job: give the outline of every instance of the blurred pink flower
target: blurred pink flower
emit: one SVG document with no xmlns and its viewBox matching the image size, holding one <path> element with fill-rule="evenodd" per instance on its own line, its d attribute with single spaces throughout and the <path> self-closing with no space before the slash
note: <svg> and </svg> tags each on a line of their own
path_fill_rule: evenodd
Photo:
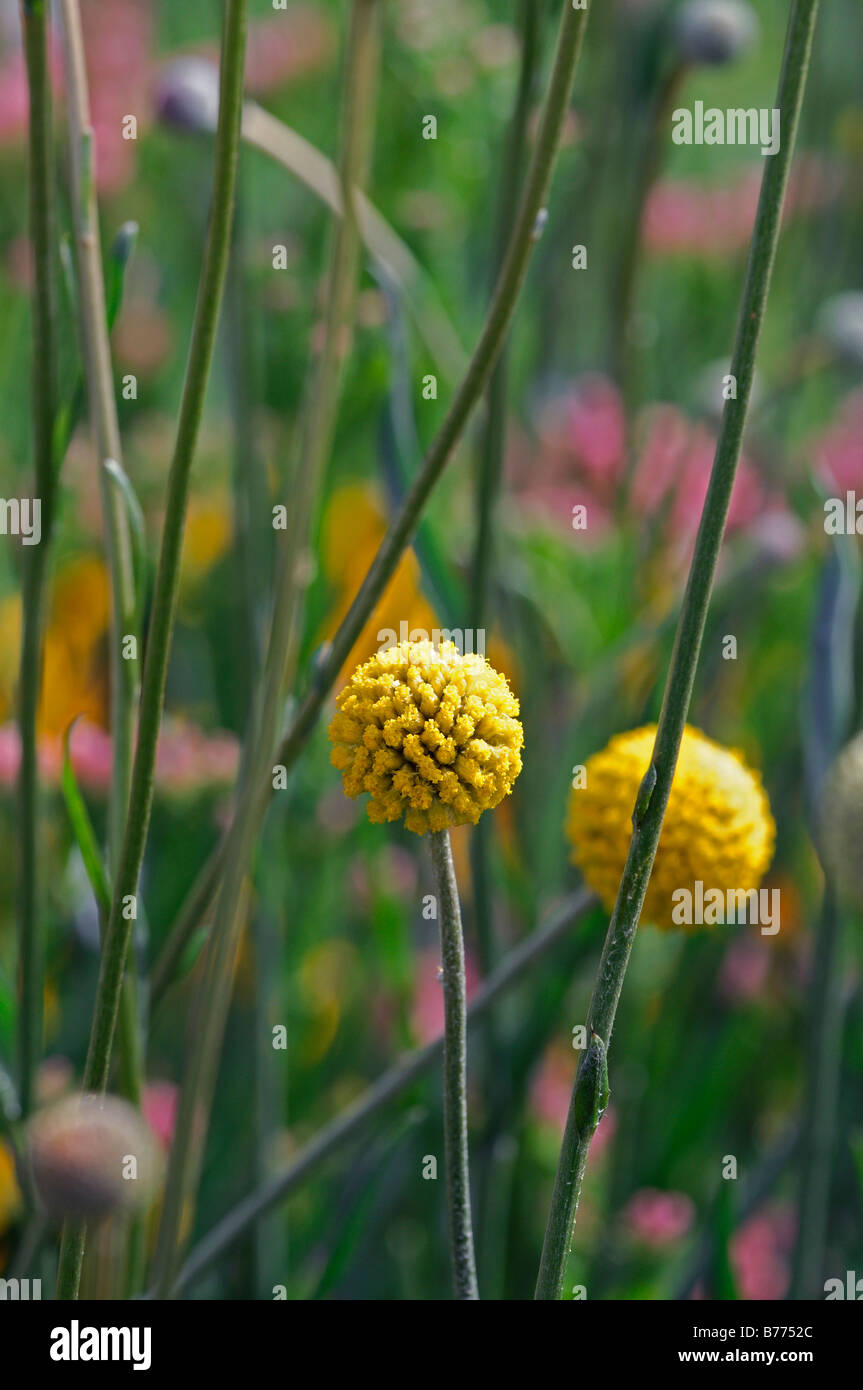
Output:
<svg viewBox="0 0 863 1390">
<path fill-rule="evenodd" d="M 587 374 L 579 380 L 567 402 L 565 417 L 569 446 L 580 470 L 601 485 L 607 486 L 618 482 L 623 472 L 625 455 L 625 418 L 618 390 L 608 379 L 599 374 Z"/>
<path fill-rule="evenodd" d="M 657 405 L 644 413 L 644 443 L 637 460 L 633 477 L 632 500 L 641 513 L 649 515 L 662 506 L 669 505 L 668 525 L 673 537 L 693 538 L 701 515 L 715 453 L 715 437 L 705 424 L 690 421 L 674 405 Z M 741 456 L 727 520 L 728 532 L 748 526 L 764 508 L 766 500 L 765 488 L 746 457 Z"/>
<path fill-rule="evenodd" d="M 838 418 L 824 433 L 815 444 L 815 465 L 818 476 L 828 487 L 843 490 L 863 489 L 863 390 L 858 390 L 844 400 Z"/>
<path fill-rule="evenodd" d="M 728 1004 L 739 1005 L 757 998 L 763 994 L 770 966 L 770 949 L 764 939 L 741 935 L 735 939 L 725 953 L 719 972 L 717 984 L 719 996 Z"/>
<path fill-rule="evenodd" d="M 628 1234 L 634 1240 L 655 1250 L 664 1249 L 682 1239 L 692 1227 L 695 1213 L 694 1203 L 686 1194 L 646 1188 L 635 1193 L 624 1208 L 623 1217 Z"/>
<path fill-rule="evenodd" d="M 741 1226 L 731 1239 L 729 1253 L 735 1277 L 742 1298 L 748 1300 L 763 1300 L 782 1299 L 787 1291 L 790 1278 L 790 1256 L 795 1236 L 795 1217 L 791 1207 L 781 1205 L 756 1214 Z"/>
<path fill-rule="evenodd" d="M 443 991 L 440 975 L 440 954 L 438 949 L 425 949 L 418 956 L 412 1015 L 412 1025 L 419 1042 L 424 1046 L 442 1036 L 444 1025 Z M 470 954 L 466 953 L 465 965 L 467 998 L 470 999 L 479 987 L 480 977 Z"/>
<path fill-rule="evenodd" d="M 570 389 L 545 400 L 537 416 L 536 431 L 541 457 L 541 468 L 537 467 L 536 445 L 524 439 L 517 441 L 508 461 L 513 486 L 521 504 L 527 504 L 557 518 L 566 528 L 570 528 L 573 506 L 581 502 L 589 505 L 589 534 L 601 533 L 607 526 L 624 467 L 625 455 L 624 414 L 616 385 L 597 372 L 578 378 Z"/>
<path fill-rule="evenodd" d="M 226 732 L 206 733 L 187 721 L 174 718 L 166 720 L 159 739 L 156 763 L 156 787 L 164 794 L 179 797 L 230 786 L 235 780 L 239 763 L 239 743 L 234 735 Z M 103 794 L 109 788 L 112 763 L 112 743 L 110 733 L 82 720 L 75 724 L 70 741 L 72 767 L 81 786 L 88 791 Z M 0 786 L 12 788 L 17 778 L 20 759 L 20 743 L 17 725 L 10 723 L 0 727 Z M 63 756 L 61 739 L 46 737 L 40 740 L 39 751 L 40 772 L 45 781 L 56 784 L 61 777 Z"/>
<path fill-rule="evenodd" d="M 171 1146 L 176 1122 L 179 1092 L 177 1084 L 167 1081 L 156 1081 L 145 1083 L 142 1096 L 142 1110 L 146 1121 L 152 1132 L 166 1150 Z"/>
<path fill-rule="evenodd" d="M 95 148 L 96 183 L 102 192 L 113 193 L 125 187 L 134 175 L 137 162 L 138 139 L 124 138 L 124 117 L 135 116 L 139 133 L 152 119 L 150 95 L 154 25 L 153 7 L 144 0 L 83 0 L 81 11 Z"/>
<path fill-rule="evenodd" d="M 534 505 L 569 529 L 574 505 L 582 502 L 588 509 L 588 536 L 601 536 L 611 518 L 625 472 L 625 429 L 623 407 L 615 384 L 593 372 L 577 380 L 571 389 L 542 404 L 536 427 L 539 451 L 525 439 L 517 440 L 509 460 L 512 485 L 521 506 Z M 668 540 L 686 549 L 693 541 L 706 493 L 715 450 L 715 433 L 706 423 L 691 420 L 675 405 L 658 403 L 640 412 L 633 431 L 636 453 L 629 504 L 641 517 L 662 513 Z M 728 531 L 763 527 L 763 546 L 782 555 L 795 553 L 800 535 L 781 496 L 771 494 L 745 455 L 740 461 L 728 518 Z"/>
<path fill-rule="evenodd" d="M 278 88 L 294 78 L 318 68 L 329 59 L 334 47 L 333 27 L 316 8 L 296 3 L 278 17 L 251 23 L 249 30 L 246 60 L 246 88 L 251 94 L 259 95 Z"/>
<path fill-rule="evenodd" d="M 245 91 L 251 95 L 260 96 L 278 89 L 290 81 L 319 68 L 328 61 L 336 46 L 333 25 L 316 9 L 309 5 L 294 4 L 276 17 L 251 22 L 248 29 L 245 70 Z M 196 45 L 172 56 L 171 63 L 162 69 L 170 83 L 170 68 L 175 67 L 178 59 L 194 54 L 218 66 L 219 46 L 217 42 Z"/>
<path fill-rule="evenodd" d="M 705 187 L 685 180 L 660 179 L 649 196 L 644 215 L 644 239 L 647 250 L 655 255 L 685 254 L 722 256 L 745 249 L 750 240 L 760 189 L 762 167 L 743 170 L 733 181 L 721 186 Z M 836 173 L 810 154 L 798 159 L 791 173 L 783 214 L 784 219 L 819 208 L 836 196 L 838 185 Z"/>
</svg>

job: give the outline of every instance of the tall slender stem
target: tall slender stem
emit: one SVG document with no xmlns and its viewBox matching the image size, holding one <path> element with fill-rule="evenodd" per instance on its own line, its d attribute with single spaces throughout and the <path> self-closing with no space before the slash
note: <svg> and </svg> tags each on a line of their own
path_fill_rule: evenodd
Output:
<svg viewBox="0 0 863 1390">
<path fill-rule="evenodd" d="M 431 833 L 431 851 L 437 889 L 440 930 L 445 1021 L 444 1028 L 444 1124 L 446 1179 L 449 1230 L 455 1297 L 460 1300 L 479 1299 L 474 1252 L 469 1177 L 467 1097 L 467 1035 L 465 962 L 460 907 L 449 833 L 444 830 Z"/>
<path fill-rule="evenodd" d="M 41 641 L 48 559 L 54 508 L 54 465 L 52 441 L 56 401 L 56 364 L 52 104 L 47 52 L 47 5 L 44 0 L 26 0 L 21 13 L 29 95 L 30 220 L 34 267 L 34 287 L 32 325 L 32 405 L 35 493 L 41 507 L 41 536 L 39 544 L 29 547 L 25 562 L 22 599 L 23 619 L 18 699 L 21 754 L 19 781 L 20 836 L 19 927 L 20 994 L 18 1028 L 20 1105 L 24 1117 L 32 1109 L 36 1071 L 42 1048 L 43 1014 L 43 949 L 39 909 L 37 723 L 41 677 Z"/>
<path fill-rule="evenodd" d="M 504 344 L 487 388 L 476 484 L 476 514 L 471 573 L 471 605 L 467 620 L 477 649 L 478 633 L 493 626 L 495 615 L 492 594 L 495 565 L 495 531 L 506 443 L 509 384 L 508 344 Z M 531 101 L 540 54 L 540 12 L 533 0 L 518 0 L 518 27 L 521 43 L 521 60 L 513 111 L 503 150 L 492 256 L 492 293 L 505 256 L 512 213 L 525 159 Z M 470 837 L 470 853 L 474 927 L 483 977 L 493 969 L 496 953 L 493 920 L 492 865 L 495 825 L 493 817 L 482 817 Z M 479 1248 L 484 1287 L 491 1268 L 486 1237 L 494 1223 L 494 1135 L 486 1132 L 480 1145 L 477 1172 Z M 489 1116 L 499 1113 L 491 1098 L 499 1095 L 506 1078 L 498 1064 L 494 1017 L 488 1018 L 483 1041 L 483 1091 L 488 1103 Z"/>
<path fill-rule="evenodd" d="M 428 498 L 453 455 L 473 411 L 486 388 L 504 342 L 525 277 L 535 241 L 537 222 L 548 192 L 590 7 L 574 9 L 570 0 L 564 2 L 554 62 L 523 194 L 495 291 L 480 337 L 463 379 L 442 424 L 427 453 L 418 476 L 388 530 L 352 604 L 334 636 L 277 754 L 278 763 L 291 768 L 316 724 L 329 693 L 349 653 L 383 593 L 415 531 Z M 225 864 L 232 833 L 228 833 L 202 871 L 193 888 L 194 901 L 184 905 L 181 913 L 185 932 L 190 934 L 208 907 Z M 273 790 L 269 773 L 256 787 L 262 816 Z M 182 941 L 172 933 L 174 957 L 182 948 Z"/>
<path fill-rule="evenodd" d="M 779 235 L 782 207 L 794 148 L 819 0 L 796 0 L 790 14 L 777 102 L 781 115 L 781 147 L 765 167 L 739 316 L 731 372 L 737 381 L 737 398 L 726 402 L 679 621 L 651 763 L 641 787 L 633 814 L 633 834 L 587 1013 L 592 1039 L 578 1067 L 554 1187 L 536 1291 L 537 1299 L 559 1299 L 589 1147 L 607 1097 L 606 1058 L 621 990 L 658 844 L 692 692 L 714 577 L 739 457 L 756 356 Z"/>
<path fill-rule="evenodd" d="M 114 887 L 114 896 L 104 944 L 84 1080 L 85 1090 L 103 1091 L 107 1083 L 125 963 L 128 954 L 139 877 L 152 806 L 156 749 L 162 714 L 179 581 L 181 552 L 190 474 L 204 406 L 229 255 L 240 133 L 246 25 L 246 0 L 226 0 L 222 36 L 219 117 L 215 141 L 213 198 L 173 460 L 169 474 L 165 516 L 145 662 L 137 743 L 126 824 Z M 78 1227 L 64 1234 L 58 1276 L 58 1298 L 77 1297 L 85 1233 Z"/>
<path fill-rule="evenodd" d="M 137 636 L 136 595 L 131 534 L 124 498 L 103 465 L 110 459 L 122 467 L 121 443 L 108 332 L 98 212 L 95 190 L 95 157 L 79 0 L 62 0 L 73 215 L 78 272 L 79 306 L 91 424 L 98 474 L 112 588 L 111 688 L 112 771 L 108 819 L 109 861 L 112 872 L 116 871 L 129 796 L 135 713 L 139 688 L 137 660 L 123 659 L 124 638 Z M 133 977 L 126 973 L 123 986 L 123 1022 L 121 1045 L 124 1057 L 124 1088 L 134 1104 L 140 1101 L 140 1048 L 135 1045 L 138 1021 Z"/>
<path fill-rule="evenodd" d="M 251 1226 L 288 1198 L 316 1172 L 322 1163 L 347 1145 L 388 1104 L 400 1096 L 435 1066 L 443 1054 L 443 1036 L 395 1063 L 305 1145 L 284 1168 L 231 1209 L 192 1250 L 175 1285 L 174 1293 L 186 1288 Z M 485 1018 L 496 1002 L 518 984 L 532 967 L 547 958 L 557 945 L 571 935 L 571 928 L 597 904 L 595 898 L 582 888 L 561 903 L 543 924 L 507 954 L 467 1005 L 468 1027 Z"/>
<path fill-rule="evenodd" d="M 239 904 L 263 811 L 258 787 L 270 774 L 278 737 L 286 670 L 293 663 L 305 580 L 304 558 L 333 437 L 340 382 L 355 298 L 360 241 L 355 210 L 355 190 L 365 182 L 371 149 L 378 63 L 378 0 L 354 0 L 347 50 L 346 92 L 342 126 L 341 174 L 344 215 L 335 227 L 327 283 L 327 310 L 323 346 L 312 376 L 302 449 L 286 531 L 280 533 L 275 603 L 256 717 L 250 721 L 245 744 L 238 800 L 196 1011 L 197 1020 L 184 1077 L 156 1254 L 157 1292 L 167 1298 L 176 1271 L 183 1218 L 193 1201 L 199 1178 L 209 1114 L 230 997 L 232 967 L 242 922 Z"/>
</svg>

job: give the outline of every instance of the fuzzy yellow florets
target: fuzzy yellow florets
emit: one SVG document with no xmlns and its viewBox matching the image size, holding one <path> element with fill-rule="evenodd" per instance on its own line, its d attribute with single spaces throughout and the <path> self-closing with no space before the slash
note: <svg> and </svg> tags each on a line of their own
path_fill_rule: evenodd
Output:
<svg viewBox="0 0 863 1390">
<path fill-rule="evenodd" d="M 682 888 L 695 893 L 695 882 L 724 891 L 757 889 L 770 864 L 775 840 L 775 826 L 759 776 L 747 766 L 738 752 L 727 749 L 686 725 L 653 870 L 640 919 L 664 928 L 672 928 L 672 893 Z M 655 724 L 616 736 L 585 764 L 586 785 L 571 792 L 567 828 L 575 862 L 609 912 L 614 906 L 632 832 L 631 818 L 638 791 L 652 755 L 656 729 Z"/>
<path fill-rule="evenodd" d="M 404 642 L 380 652 L 359 666 L 337 700 L 338 710 L 330 725 L 331 762 L 342 771 L 345 792 L 351 798 L 369 792 L 368 816 L 373 823 L 403 819 L 407 828 L 419 834 L 477 821 L 483 811 L 497 806 L 510 791 L 522 767 L 523 730 L 518 718 L 519 706 L 505 679 L 479 655 L 461 655 L 453 642 Z"/>
</svg>

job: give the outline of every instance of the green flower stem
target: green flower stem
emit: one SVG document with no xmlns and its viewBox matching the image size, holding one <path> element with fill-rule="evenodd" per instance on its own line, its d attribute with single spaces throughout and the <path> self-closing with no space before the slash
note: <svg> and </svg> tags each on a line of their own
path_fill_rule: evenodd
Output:
<svg viewBox="0 0 863 1390">
<path fill-rule="evenodd" d="M 469 1176 L 467 1095 L 467 1027 L 464 947 L 458 891 L 448 830 L 431 832 L 431 852 L 437 890 L 440 930 L 445 1021 L 444 1030 L 444 1124 L 446 1183 L 450 1244 L 455 1296 L 459 1300 L 479 1299 L 474 1251 Z"/>
<path fill-rule="evenodd" d="M 740 451 L 758 344 L 778 240 L 784 196 L 795 143 L 819 0 L 795 0 L 790 16 L 776 104 L 781 112 L 781 147 L 766 163 L 738 321 L 731 371 L 737 382 L 737 399 L 725 402 L 715 457 L 682 606 L 650 767 L 640 790 L 633 816 L 633 835 L 589 1005 L 588 1020 L 593 1040 L 582 1056 L 575 1081 L 551 1203 L 536 1292 L 537 1299 L 560 1299 L 588 1150 L 604 1104 L 602 1075 L 624 977 L 659 839 L 690 703 L 712 587 Z"/>
<path fill-rule="evenodd" d="M 346 93 L 342 127 L 341 178 L 345 213 L 335 228 L 327 282 L 327 306 L 324 342 L 312 375 L 300 463 L 296 472 L 287 530 L 280 535 L 274 610 L 256 718 L 249 723 L 239 792 L 200 992 L 196 1002 L 197 1020 L 183 1081 L 177 1125 L 172 1147 L 156 1256 L 157 1295 L 167 1298 L 176 1273 L 184 1215 L 193 1204 L 198 1184 L 208 1119 L 231 992 L 232 969 L 244 916 L 238 907 L 264 810 L 258 789 L 272 774 L 286 674 L 294 663 L 302 599 L 305 589 L 306 551 L 333 438 L 340 383 L 355 303 L 360 244 L 353 191 L 366 180 L 371 150 L 377 87 L 379 0 L 354 0 L 347 50 Z"/>
<path fill-rule="evenodd" d="M 790 1296 L 795 1301 L 823 1297 L 824 1259 L 841 1065 L 843 1027 L 845 1012 L 841 942 L 841 911 L 828 882 L 823 902 L 810 1004 L 811 1011 L 804 1110 L 802 1130 L 798 1221 Z"/>
<path fill-rule="evenodd" d="M 491 597 L 495 564 L 495 527 L 506 441 L 509 386 L 508 353 L 506 344 L 498 357 L 487 391 L 476 488 L 476 518 L 471 573 L 471 603 L 467 625 L 476 633 L 493 626 L 495 613 Z M 530 107 L 540 55 L 540 13 L 534 0 L 518 0 L 518 28 L 521 44 L 521 62 L 512 117 L 503 152 L 492 258 L 493 270 L 492 293 L 505 256 L 513 206 L 515 202 L 525 160 Z M 470 855 L 474 926 L 483 978 L 493 969 L 496 953 L 493 925 L 492 860 L 495 822 L 492 817 L 482 817 L 470 837 Z M 497 1229 L 494 1215 L 500 1198 L 491 1179 L 493 1136 L 485 1135 L 480 1145 L 477 1173 L 479 1241 L 485 1288 L 492 1265 L 486 1254 L 484 1233 Z M 483 1040 L 483 1091 L 492 1114 L 495 1110 L 490 1098 L 499 1094 L 501 1079 L 494 1019 L 489 1017 Z"/>
<path fill-rule="evenodd" d="M 56 310 L 54 264 L 54 197 L 52 155 L 52 104 L 47 52 L 47 5 L 40 1 L 21 5 L 21 16 L 29 95 L 30 222 L 34 268 L 34 288 L 32 322 L 32 400 L 35 491 L 41 503 L 41 541 L 26 551 L 22 591 L 22 634 L 18 700 L 21 758 L 19 778 L 20 858 L 18 935 L 20 990 L 18 1021 L 19 1093 L 22 1115 L 27 1117 L 33 1106 L 36 1070 L 41 1056 L 43 1027 L 43 948 L 39 909 L 37 720 L 41 679 L 41 646 L 46 577 L 54 507 L 54 464 L 52 442 L 56 402 Z"/>
<path fill-rule="evenodd" d="M 188 1287 L 253 1225 L 285 1201 L 315 1173 L 323 1163 L 355 1139 L 379 1113 L 435 1067 L 444 1053 L 443 1036 L 393 1065 L 297 1153 L 285 1168 L 239 1202 L 191 1251 L 173 1288 L 176 1294 Z M 572 927 L 596 905 L 596 899 L 583 888 L 569 897 L 549 916 L 548 920 L 508 953 L 502 960 L 467 1006 L 468 1026 L 483 1020 L 498 1000 L 521 982 L 532 967 L 548 957 L 558 944 L 570 938 Z"/>
<path fill-rule="evenodd" d="M 421 470 L 383 540 L 351 606 L 328 648 L 277 755 L 277 761 L 290 769 L 315 726 L 343 664 L 389 582 L 416 529 L 429 496 L 451 458 L 472 413 L 487 386 L 507 333 L 535 242 L 537 219 L 547 196 L 589 10 L 572 8 L 571 0 L 565 0 L 552 73 L 522 199 L 487 318 L 463 380 L 424 461 Z M 206 865 L 193 886 L 195 914 L 184 907 L 180 910 L 185 930 L 190 934 L 208 907 L 225 861 L 230 832 L 212 854 L 216 863 Z M 269 773 L 257 789 L 261 816 L 273 791 Z M 183 945 L 175 941 L 171 951 Z"/>
<path fill-rule="evenodd" d="M 73 215 L 78 270 L 79 306 L 86 375 L 112 586 L 111 683 L 112 771 L 109 807 L 109 865 L 116 872 L 129 797 L 135 714 L 139 688 L 138 662 L 123 660 L 123 637 L 136 635 L 137 608 L 131 535 L 124 498 L 102 466 L 110 458 L 122 467 L 121 443 L 108 334 L 98 212 L 95 193 L 94 150 L 79 0 L 62 0 Z M 141 1075 L 141 1050 L 137 1043 L 138 1022 L 134 977 L 124 975 L 120 1043 L 125 1094 L 136 1105 L 140 1103 Z"/>
<path fill-rule="evenodd" d="M 176 605 L 189 478 L 201 421 L 212 358 L 228 260 L 239 150 L 246 23 L 246 0 L 227 0 L 224 13 L 220 74 L 219 122 L 215 139 L 213 197 L 176 442 L 168 483 L 165 518 L 146 653 L 137 742 L 127 819 L 114 887 L 114 898 L 104 945 L 84 1081 L 86 1091 L 103 1091 L 107 1083 L 125 965 L 133 923 L 127 906 L 136 896 L 152 806 L 156 749 L 161 720 Z M 85 1237 L 81 1229 L 64 1232 L 58 1275 L 57 1298 L 77 1298 Z"/>
</svg>

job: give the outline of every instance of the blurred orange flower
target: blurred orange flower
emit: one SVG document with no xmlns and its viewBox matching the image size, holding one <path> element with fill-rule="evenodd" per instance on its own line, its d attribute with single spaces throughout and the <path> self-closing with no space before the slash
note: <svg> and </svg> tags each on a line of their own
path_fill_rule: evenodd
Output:
<svg viewBox="0 0 863 1390">
<path fill-rule="evenodd" d="M 60 735 L 79 714 L 98 726 L 108 726 L 108 688 L 105 641 L 109 625 L 110 601 L 108 576 L 101 559 L 85 555 L 66 564 L 55 579 L 44 637 L 42 686 L 38 717 L 38 733 Z M 14 713 L 20 649 L 21 605 L 19 594 L 0 602 L 0 722 Z"/>
<path fill-rule="evenodd" d="M 331 638 L 339 626 L 364 578 L 386 530 L 386 516 L 375 491 L 366 483 L 349 483 L 335 490 L 327 508 L 322 530 L 322 561 L 326 577 L 336 592 L 334 603 L 321 635 L 321 640 Z M 378 634 L 388 628 L 398 632 L 400 623 L 406 621 L 410 629 L 421 629 L 430 635 L 439 625 L 434 610 L 420 591 L 420 570 L 414 551 L 406 550 L 389 584 L 344 663 L 340 679 L 346 680 L 357 666 L 371 656 L 382 644 Z"/>
</svg>

